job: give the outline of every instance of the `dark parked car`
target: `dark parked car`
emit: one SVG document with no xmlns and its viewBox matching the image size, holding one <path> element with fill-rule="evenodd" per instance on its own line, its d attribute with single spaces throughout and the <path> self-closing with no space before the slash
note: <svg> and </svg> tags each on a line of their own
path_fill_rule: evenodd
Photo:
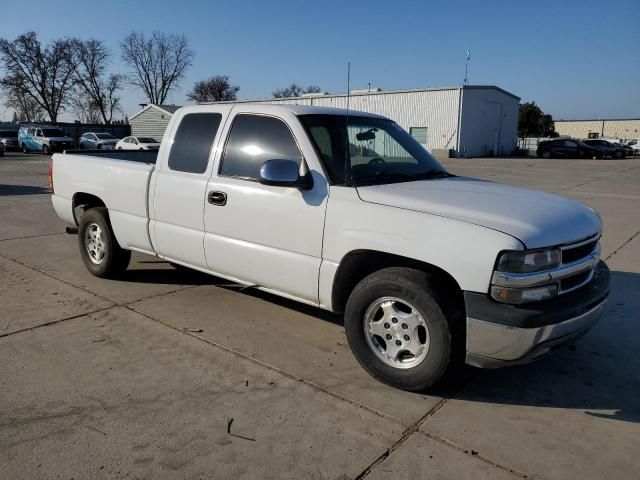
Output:
<svg viewBox="0 0 640 480">
<path fill-rule="evenodd" d="M 19 150 L 18 134 L 18 130 L 0 130 L 0 143 L 3 144 L 5 150 Z"/>
<path fill-rule="evenodd" d="M 544 158 L 602 158 L 606 155 L 604 151 L 598 148 L 588 145 L 581 141 L 567 138 L 557 139 L 539 142 L 537 150 L 537 156 Z"/>
<path fill-rule="evenodd" d="M 608 156 L 615 158 L 622 158 L 626 157 L 627 153 L 623 145 L 619 143 L 616 143 L 605 140 L 597 139 L 593 139 L 589 140 L 585 140 L 584 143 L 590 146 L 597 148 L 601 150 Z"/>
</svg>

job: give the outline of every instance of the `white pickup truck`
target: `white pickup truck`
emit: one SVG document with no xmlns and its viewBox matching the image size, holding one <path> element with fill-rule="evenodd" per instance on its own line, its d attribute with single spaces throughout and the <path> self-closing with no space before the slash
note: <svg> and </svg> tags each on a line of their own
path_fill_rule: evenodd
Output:
<svg viewBox="0 0 640 480">
<path fill-rule="evenodd" d="M 335 312 L 343 312 L 347 339 L 358 361 L 370 374 L 384 382 L 408 390 L 422 390 L 436 383 L 452 366 L 462 362 L 484 368 L 528 362 L 583 334 L 599 320 L 609 291 L 609 271 L 600 258 L 601 218 L 586 205 L 554 195 L 450 174 L 394 121 L 369 113 L 291 105 L 216 104 L 182 108 L 173 115 L 158 151 L 71 152 L 53 155 L 51 169 L 52 199 L 57 215 L 78 229 L 80 254 L 90 272 L 101 277 L 123 275 L 133 250 Z"/>
</svg>

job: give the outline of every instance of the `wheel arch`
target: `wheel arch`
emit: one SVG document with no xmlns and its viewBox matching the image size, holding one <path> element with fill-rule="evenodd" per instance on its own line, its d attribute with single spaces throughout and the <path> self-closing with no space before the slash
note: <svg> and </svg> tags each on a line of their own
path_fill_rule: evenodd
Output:
<svg viewBox="0 0 640 480">
<path fill-rule="evenodd" d="M 341 261 L 334 277 L 331 293 L 332 310 L 336 312 L 343 312 L 350 294 L 358 283 L 367 276 L 381 269 L 391 267 L 399 267 L 410 268 L 429 273 L 436 281 L 433 287 L 443 293 L 464 310 L 464 301 L 463 292 L 460 286 L 453 276 L 441 268 L 429 263 L 411 258 L 375 250 L 355 250 L 346 254 Z"/>
<path fill-rule="evenodd" d="M 78 192 L 73 195 L 72 204 L 72 208 L 74 220 L 77 226 L 79 223 L 80 219 L 86 210 L 97 207 L 105 207 L 106 209 L 106 204 L 100 198 L 95 195 L 83 192 Z"/>
</svg>

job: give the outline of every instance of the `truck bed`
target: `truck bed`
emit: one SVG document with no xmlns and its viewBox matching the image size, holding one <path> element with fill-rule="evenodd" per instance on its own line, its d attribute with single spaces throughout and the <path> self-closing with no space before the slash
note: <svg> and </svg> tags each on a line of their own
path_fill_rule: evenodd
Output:
<svg viewBox="0 0 640 480">
<path fill-rule="evenodd" d="M 150 178 L 155 167 L 157 151 L 72 150 L 61 154 L 54 154 L 52 158 L 52 175 L 54 190 L 52 201 L 57 214 L 71 224 L 78 222 L 74 212 L 74 199 L 89 195 L 96 198 L 107 207 L 114 234 L 122 247 L 153 253 L 148 232 L 148 198 Z"/>
<path fill-rule="evenodd" d="M 158 154 L 158 150 L 108 150 L 96 149 L 92 150 L 84 149 L 75 149 L 73 150 L 66 150 L 63 154 L 70 155 L 79 155 L 104 158 L 116 160 L 122 160 L 155 165 Z"/>
</svg>

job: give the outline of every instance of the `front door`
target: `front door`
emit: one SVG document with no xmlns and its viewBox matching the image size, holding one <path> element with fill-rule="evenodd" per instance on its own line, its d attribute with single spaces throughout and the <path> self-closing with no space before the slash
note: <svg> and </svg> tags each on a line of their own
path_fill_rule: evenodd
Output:
<svg viewBox="0 0 640 480">
<path fill-rule="evenodd" d="M 209 269 L 216 273 L 313 303 L 318 302 L 318 277 L 321 260 L 323 229 L 328 186 L 315 154 L 299 122 L 292 113 L 288 118 L 279 118 L 271 115 L 238 112 L 227 123 L 226 141 L 218 166 L 207 187 L 208 200 L 205 206 L 205 252 Z M 294 160 L 301 164 L 304 151 L 315 183 L 311 190 L 302 190 L 292 187 L 270 186 L 259 183 L 259 172 L 265 161 L 275 159 Z"/>
</svg>

